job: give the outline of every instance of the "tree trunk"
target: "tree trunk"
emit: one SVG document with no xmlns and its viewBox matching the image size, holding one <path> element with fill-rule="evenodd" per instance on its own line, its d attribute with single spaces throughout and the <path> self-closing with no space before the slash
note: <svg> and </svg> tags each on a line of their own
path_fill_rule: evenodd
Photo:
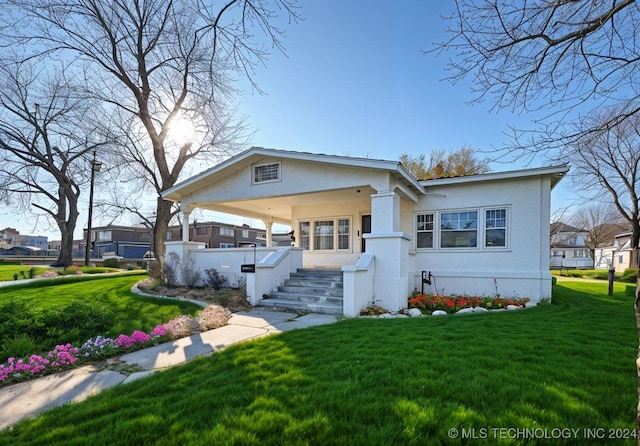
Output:
<svg viewBox="0 0 640 446">
<path fill-rule="evenodd" d="M 171 213 L 172 203 L 158 196 L 157 203 L 156 219 L 154 227 L 153 240 L 155 258 L 162 264 L 164 264 L 165 258 L 165 246 L 166 236 L 171 218 Z"/>
<path fill-rule="evenodd" d="M 75 226 L 76 228 L 77 214 L 74 218 L 70 216 L 68 221 L 59 222 L 58 226 L 61 234 L 61 241 L 60 252 L 57 259 L 51 266 L 56 267 L 66 267 L 73 264 L 73 245 Z"/>
</svg>

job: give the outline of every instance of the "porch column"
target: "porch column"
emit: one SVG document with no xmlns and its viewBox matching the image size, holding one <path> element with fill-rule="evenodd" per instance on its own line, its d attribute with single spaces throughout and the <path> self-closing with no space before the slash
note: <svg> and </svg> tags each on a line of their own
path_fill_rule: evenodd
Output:
<svg viewBox="0 0 640 446">
<path fill-rule="evenodd" d="M 371 226 L 371 233 L 386 233 L 399 231 L 400 227 L 400 197 L 393 192 L 387 191 L 382 192 L 371 196 L 372 219 Z"/>
<path fill-rule="evenodd" d="M 266 247 L 271 247 L 272 245 L 272 233 L 273 221 L 270 219 L 264 219 L 262 220 L 265 224 L 266 228 Z"/>
<path fill-rule="evenodd" d="M 362 235 L 367 239 L 367 252 L 375 255 L 374 299 L 376 304 L 391 311 L 395 311 L 406 308 L 409 290 L 408 285 L 409 254 L 410 236 L 400 231 L 400 196 L 387 190 L 371 196 L 371 207 L 372 211 L 371 224 L 371 233 Z"/>
<path fill-rule="evenodd" d="M 189 240 L 189 230 L 190 210 L 182 210 L 183 219 L 182 224 L 182 241 L 184 242 L 188 242 Z"/>
</svg>

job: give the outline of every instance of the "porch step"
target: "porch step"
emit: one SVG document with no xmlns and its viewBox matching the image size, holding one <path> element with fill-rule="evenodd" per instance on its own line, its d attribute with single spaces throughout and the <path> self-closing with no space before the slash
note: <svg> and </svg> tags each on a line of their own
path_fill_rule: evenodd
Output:
<svg viewBox="0 0 640 446">
<path fill-rule="evenodd" d="M 258 306 L 293 310 L 299 312 L 320 313 L 338 315 L 343 314 L 343 280 L 342 271 L 334 269 L 316 268 L 299 268 L 296 272 L 291 274 L 289 279 L 285 280 L 284 285 L 279 286 L 277 290 L 270 293 L 268 299 L 259 300 Z"/>
</svg>

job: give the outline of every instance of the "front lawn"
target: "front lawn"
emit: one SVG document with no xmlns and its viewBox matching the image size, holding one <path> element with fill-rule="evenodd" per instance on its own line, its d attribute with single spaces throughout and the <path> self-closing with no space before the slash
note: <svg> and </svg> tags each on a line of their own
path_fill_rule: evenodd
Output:
<svg viewBox="0 0 640 446">
<path fill-rule="evenodd" d="M 553 303 L 525 310 L 403 319 L 348 319 L 335 324 L 288 332 L 233 346 L 222 352 L 104 392 L 84 402 L 54 409 L 0 434 L 0 444 L 174 445 L 195 444 L 280 445 L 284 444 L 339 445 L 438 444 L 637 444 L 633 438 L 621 442 L 614 437 L 630 433 L 636 426 L 636 382 L 635 359 L 638 341 L 631 296 L 625 295 L 624 284 L 615 284 L 615 296 L 606 297 L 607 283 L 564 282 L 555 286 Z"/>
<path fill-rule="evenodd" d="M 75 276 L 50 280 L 41 280 L 26 284 L 0 288 L 0 363 L 12 356 L 20 357 L 27 354 L 48 352 L 57 345 L 69 343 L 79 345 L 88 339 L 99 335 L 113 337 L 123 334 L 130 334 L 135 330 L 149 332 L 156 326 L 183 314 L 192 315 L 203 308 L 193 303 L 159 298 L 140 296 L 131 292 L 130 288 L 146 275 L 130 273 L 122 276 Z M 29 347 L 27 336 L 35 343 L 35 350 Z"/>
</svg>

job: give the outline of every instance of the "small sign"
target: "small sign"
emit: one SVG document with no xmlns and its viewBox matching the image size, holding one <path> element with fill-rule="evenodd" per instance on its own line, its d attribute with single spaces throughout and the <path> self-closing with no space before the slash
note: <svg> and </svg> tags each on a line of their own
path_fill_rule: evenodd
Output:
<svg viewBox="0 0 640 446">
<path fill-rule="evenodd" d="M 246 273 L 255 273 L 255 264 L 242 264 L 241 267 L 241 272 Z"/>
</svg>

